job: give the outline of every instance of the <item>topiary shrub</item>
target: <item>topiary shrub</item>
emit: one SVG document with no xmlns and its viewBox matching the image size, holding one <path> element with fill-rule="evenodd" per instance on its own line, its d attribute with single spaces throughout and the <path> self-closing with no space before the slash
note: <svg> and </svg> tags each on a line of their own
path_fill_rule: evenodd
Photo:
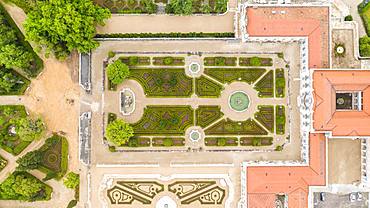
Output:
<svg viewBox="0 0 370 208">
<path fill-rule="evenodd" d="M 131 147 L 138 147 L 138 139 L 135 137 L 133 137 L 129 139 L 128 146 Z"/>
<path fill-rule="evenodd" d="M 347 15 L 344 20 L 347 21 L 353 21 L 353 17 L 351 15 Z"/>
<path fill-rule="evenodd" d="M 252 142 L 252 146 L 261 146 L 262 145 L 262 141 L 261 138 L 253 138 Z"/>
<path fill-rule="evenodd" d="M 171 57 L 165 57 L 163 61 L 164 65 L 172 65 L 174 61 L 175 60 Z"/>
<path fill-rule="evenodd" d="M 250 65 L 253 66 L 261 66 L 262 63 L 260 58 L 258 57 L 254 57 L 250 58 Z"/>
<path fill-rule="evenodd" d="M 276 145 L 275 151 L 282 151 L 283 150 L 283 146 L 279 145 L 277 147 Z"/>
<path fill-rule="evenodd" d="M 170 138 L 166 138 L 164 139 L 163 140 L 163 145 L 167 147 L 173 146 L 173 140 Z"/>
<path fill-rule="evenodd" d="M 139 57 L 135 56 L 130 56 L 128 61 L 128 65 L 133 66 L 138 64 L 139 62 Z"/>
<path fill-rule="evenodd" d="M 217 142 L 217 145 L 220 146 L 226 146 L 226 144 L 227 140 L 224 138 L 219 138 Z"/>
<path fill-rule="evenodd" d="M 108 54 L 108 58 L 112 58 L 116 55 L 115 52 L 111 51 L 109 51 Z"/>
</svg>

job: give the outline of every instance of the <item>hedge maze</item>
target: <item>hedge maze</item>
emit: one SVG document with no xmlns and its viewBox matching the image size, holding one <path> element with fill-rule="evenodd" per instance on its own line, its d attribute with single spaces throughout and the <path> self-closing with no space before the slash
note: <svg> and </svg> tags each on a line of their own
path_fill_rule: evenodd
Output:
<svg viewBox="0 0 370 208">
<path fill-rule="evenodd" d="M 230 83 L 235 81 L 239 81 L 246 82 L 249 84 L 253 83 L 265 73 L 266 69 L 260 68 L 205 68 L 204 73 L 213 78 L 221 82 L 222 83 Z"/>
<path fill-rule="evenodd" d="M 140 83 L 148 97 L 189 97 L 193 92 L 192 78 L 187 77 L 185 74 L 184 69 L 172 68 L 165 69 L 165 68 L 158 69 L 150 68 L 135 68 L 130 71 L 130 79 L 134 79 Z"/>
<path fill-rule="evenodd" d="M 264 98 L 274 97 L 274 74 L 273 70 L 271 70 L 265 74 L 255 85 L 254 87 L 258 92 L 258 96 Z"/>
<path fill-rule="evenodd" d="M 254 118 L 260 123 L 267 129 L 272 133 L 274 133 L 274 106 L 266 105 L 259 105 L 258 107 L 258 111 L 255 113 Z"/>
<path fill-rule="evenodd" d="M 196 109 L 195 113 L 196 117 L 196 125 L 201 127 L 204 128 L 205 128 L 214 122 L 223 117 L 224 114 L 221 111 L 221 110 L 220 106 L 200 106 Z"/>
<path fill-rule="evenodd" d="M 205 130 L 206 135 L 267 135 L 268 133 L 267 131 L 252 119 L 250 119 L 240 122 L 233 121 L 229 119 L 225 119 L 218 122 Z"/>
<path fill-rule="evenodd" d="M 220 97 L 221 93 L 221 92 L 224 88 L 223 86 L 204 76 L 200 76 L 202 77 L 195 79 L 195 92 L 197 96 L 202 97 L 216 98 Z"/>
<path fill-rule="evenodd" d="M 139 136 L 146 135 L 167 135 L 180 136 L 185 134 L 185 130 L 189 127 L 193 125 L 194 121 L 193 113 L 193 109 L 189 106 L 180 106 L 147 106 L 144 110 L 144 114 L 140 121 L 132 125 L 134 129 L 135 135 Z"/>
</svg>

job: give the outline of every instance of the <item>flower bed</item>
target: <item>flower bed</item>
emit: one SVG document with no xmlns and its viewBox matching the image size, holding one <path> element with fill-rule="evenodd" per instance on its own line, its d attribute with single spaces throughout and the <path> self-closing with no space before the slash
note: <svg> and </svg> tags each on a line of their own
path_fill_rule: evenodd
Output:
<svg viewBox="0 0 370 208">
<path fill-rule="evenodd" d="M 153 57 L 153 65 L 166 66 L 183 66 L 185 65 L 185 61 L 184 57 L 173 57 L 167 56 L 169 57 Z"/>
<path fill-rule="evenodd" d="M 273 66 L 272 58 L 268 58 L 254 57 L 243 57 L 239 58 L 239 65 L 242 66 Z"/>
<path fill-rule="evenodd" d="M 185 144 L 185 139 L 180 137 L 175 137 L 177 138 L 153 138 L 152 141 L 152 145 L 155 147 L 163 147 L 180 146 L 184 146 Z"/>
<path fill-rule="evenodd" d="M 238 138 L 234 137 L 206 137 L 205 140 L 205 145 L 208 146 L 238 146 Z"/>
<path fill-rule="evenodd" d="M 204 60 L 204 65 L 207 66 L 236 66 L 237 64 L 237 58 L 235 57 L 205 57 Z"/>
<path fill-rule="evenodd" d="M 243 146 L 269 146 L 273 144 L 273 137 L 243 137 L 241 138 L 240 139 L 240 144 Z"/>
<path fill-rule="evenodd" d="M 150 57 L 138 56 L 122 56 L 118 58 L 124 63 L 129 66 L 145 66 L 150 65 Z"/>
</svg>

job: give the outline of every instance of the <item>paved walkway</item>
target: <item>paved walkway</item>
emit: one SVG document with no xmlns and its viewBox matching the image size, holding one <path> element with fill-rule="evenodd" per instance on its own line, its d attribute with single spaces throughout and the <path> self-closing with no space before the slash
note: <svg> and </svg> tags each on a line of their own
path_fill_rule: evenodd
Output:
<svg viewBox="0 0 370 208">
<path fill-rule="evenodd" d="M 224 15 L 218 15 L 188 16 L 181 16 L 159 15 L 114 15 L 107 21 L 105 26 L 98 26 L 97 29 L 98 34 L 121 33 L 161 33 L 180 32 L 184 33 L 189 32 L 234 32 L 234 12 L 229 12 Z"/>
<path fill-rule="evenodd" d="M 16 105 L 20 103 L 22 103 L 22 102 L 24 98 L 23 96 L 0 96 L 0 105 Z"/>
</svg>

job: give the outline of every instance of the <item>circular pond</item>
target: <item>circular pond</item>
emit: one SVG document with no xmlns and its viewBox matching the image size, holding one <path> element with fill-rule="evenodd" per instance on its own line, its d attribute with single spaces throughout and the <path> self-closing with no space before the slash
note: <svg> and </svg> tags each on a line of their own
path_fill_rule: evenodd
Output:
<svg viewBox="0 0 370 208">
<path fill-rule="evenodd" d="M 245 111 L 249 107 L 250 101 L 248 96 L 245 92 L 239 91 L 237 91 L 230 95 L 229 100 L 229 105 L 232 109 L 236 111 L 241 112 Z"/>
</svg>

